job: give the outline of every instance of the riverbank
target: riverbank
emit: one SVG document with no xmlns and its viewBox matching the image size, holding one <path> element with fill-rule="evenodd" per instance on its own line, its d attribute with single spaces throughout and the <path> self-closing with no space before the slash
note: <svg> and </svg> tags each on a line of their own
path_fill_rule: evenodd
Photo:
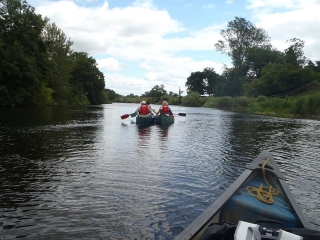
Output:
<svg viewBox="0 0 320 240">
<path fill-rule="evenodd" d="M 204 102 L 203 107 L 214 108 L 226 110 L 245 112 L 250 113 L 271 116 L 283 117 L 290 118 L 294 118 L 311 119 L 320 120 L 320 92 L 319 87 L 311 91 L 303 93 L 293 96 L 287 96 L 283 98 L 276 97 L 270 98 L 264 96 L 260 96 L 256 98 L 250 98 L 243 96 L 239 97 L 235 97 L 207 98 Z"/>
<path fill-rule="evenodd" d="M 190 107 L 198 107 L 213 108 L 223 110 L 227 110 L 239 112 L 243 112 L 268 116 L 272 116 L 290 118 L 296 118 L 320 120 L 320 84 L 309 87 L 309 89 L 305 89 L 304 91 L 294 95 L 283 97 L 273 97 L 259 96 L 256 98 L 250 98 L 245 96 L 235 97 L 231 97 L 227 96 L 223 97 L 203 97 L 195 92 L 191 92 L 186 96 L 181 97 L 165 96 L 161 97 L 157 102 L 153 99 L 144 97 L 137 97 L 118 99 L 119 102 L 134 103 L 138 103 L 142 101 L 149 101 L 153 104 L 160 104 L 164 100 L 168 101 L 170 105 L 178 105 Z"/>
</svg>

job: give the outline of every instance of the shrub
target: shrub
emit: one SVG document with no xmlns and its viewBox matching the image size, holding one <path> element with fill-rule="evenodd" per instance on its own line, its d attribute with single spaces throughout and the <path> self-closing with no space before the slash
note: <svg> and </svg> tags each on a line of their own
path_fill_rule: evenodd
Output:
<svg viewBox="0 0 320 240">
<path fill-rule="evenodd" d="M 259 95 L 256 100 L 258 103 L 263 102 L 269 99 L 265 96 Z"/>
<path fill-rule="evenodd" d="M 195 92 L 190 92 L 186 95 L 188 96 L 183 97 L 182 100 L 181 104 L 184 106 L 194 107 L 198 107 L 202 106 L 202 102 L 203 102 L 200 98 L 200 97 L 199 93 Z"/>
</svg>

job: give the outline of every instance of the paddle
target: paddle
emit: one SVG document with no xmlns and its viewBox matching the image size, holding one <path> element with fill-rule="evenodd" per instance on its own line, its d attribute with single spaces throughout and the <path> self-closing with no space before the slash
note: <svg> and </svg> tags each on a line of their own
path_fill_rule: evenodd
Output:
<svg viewBox="0 0 320 240">
<path fill-rule="evenodd" d="M 186 116 L 186 113 L 178 113 L 179 116 Z"/>
<path fill-rule="evenodd" d="M 131 113 L 133 114 L 125 114 L 121 116 L 121 119 L 125 119 L 129 117 L 129 116 L 134 117 L 138 114 L 135 113 Z"/>
<path fill-rule="evenodd" d="M 125 119 L 129 117 L 131 115 L 129 114 L 125 114 L 121 116 L 121 119 Z"/>
</svg>

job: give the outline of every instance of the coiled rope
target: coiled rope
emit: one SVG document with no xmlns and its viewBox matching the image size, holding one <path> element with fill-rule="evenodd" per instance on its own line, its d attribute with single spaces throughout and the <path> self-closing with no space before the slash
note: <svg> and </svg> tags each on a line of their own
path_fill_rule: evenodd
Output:
<svg viewBox="0 0 320 240">
<path fill-rule="evenodd" d="M 263 183 L 261 183 L 259 188 L 251 186 L 247 186 L 246 189 L 251 195 L 255 197 L 260 201 L 267 204 L 273 204 L 274 202 L 273 196 L 275 196 L 280 195 L 280 191 L 274 188 L 268 183 L 265 172 L 265 167 L 268 163 L 269 162 L 269 158 L 266 158 L 266 160 L 262 167 L 263 176 L 265 181 L 268 186 L 263 186 Z"/>
</svg>

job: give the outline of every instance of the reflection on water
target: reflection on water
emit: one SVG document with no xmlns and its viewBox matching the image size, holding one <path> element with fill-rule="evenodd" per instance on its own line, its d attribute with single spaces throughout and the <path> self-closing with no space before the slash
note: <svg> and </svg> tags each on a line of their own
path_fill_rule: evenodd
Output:
<svg viewBox="0 0 320 240">
<path fill-rule="evenodd" d="M 108 239 L 171 239 L 178 234 L 217 198 L 242 172 L 247 164 L 263 150 L 271 151 L 284 174 L 290 188 L 307 217 L 314 227 L 320 229 L 320 192 L 319 163 L 320 147 L 318 138 L 320 131 L 320 122 L 308 120 L 300 120 L 265 117 L 207 109 L 172 106 L 174 113 L 183 112 L 187 113 L 187 117 L 177 117 L 174 124 L 162 127 L 155 125 L 147 127 L 137 127 L 134 118 L 120 119 L 121 115 L 132 112 L 136 109 L 136 104 L 114 104 L 101 106 L 10 109 L 0 109 L 0 184 L 2 191 L 0 195 L 0 236 L 5 239 L 23 238 L 30 239 L 72 239 L 85 238 Z"/>
</svg>

